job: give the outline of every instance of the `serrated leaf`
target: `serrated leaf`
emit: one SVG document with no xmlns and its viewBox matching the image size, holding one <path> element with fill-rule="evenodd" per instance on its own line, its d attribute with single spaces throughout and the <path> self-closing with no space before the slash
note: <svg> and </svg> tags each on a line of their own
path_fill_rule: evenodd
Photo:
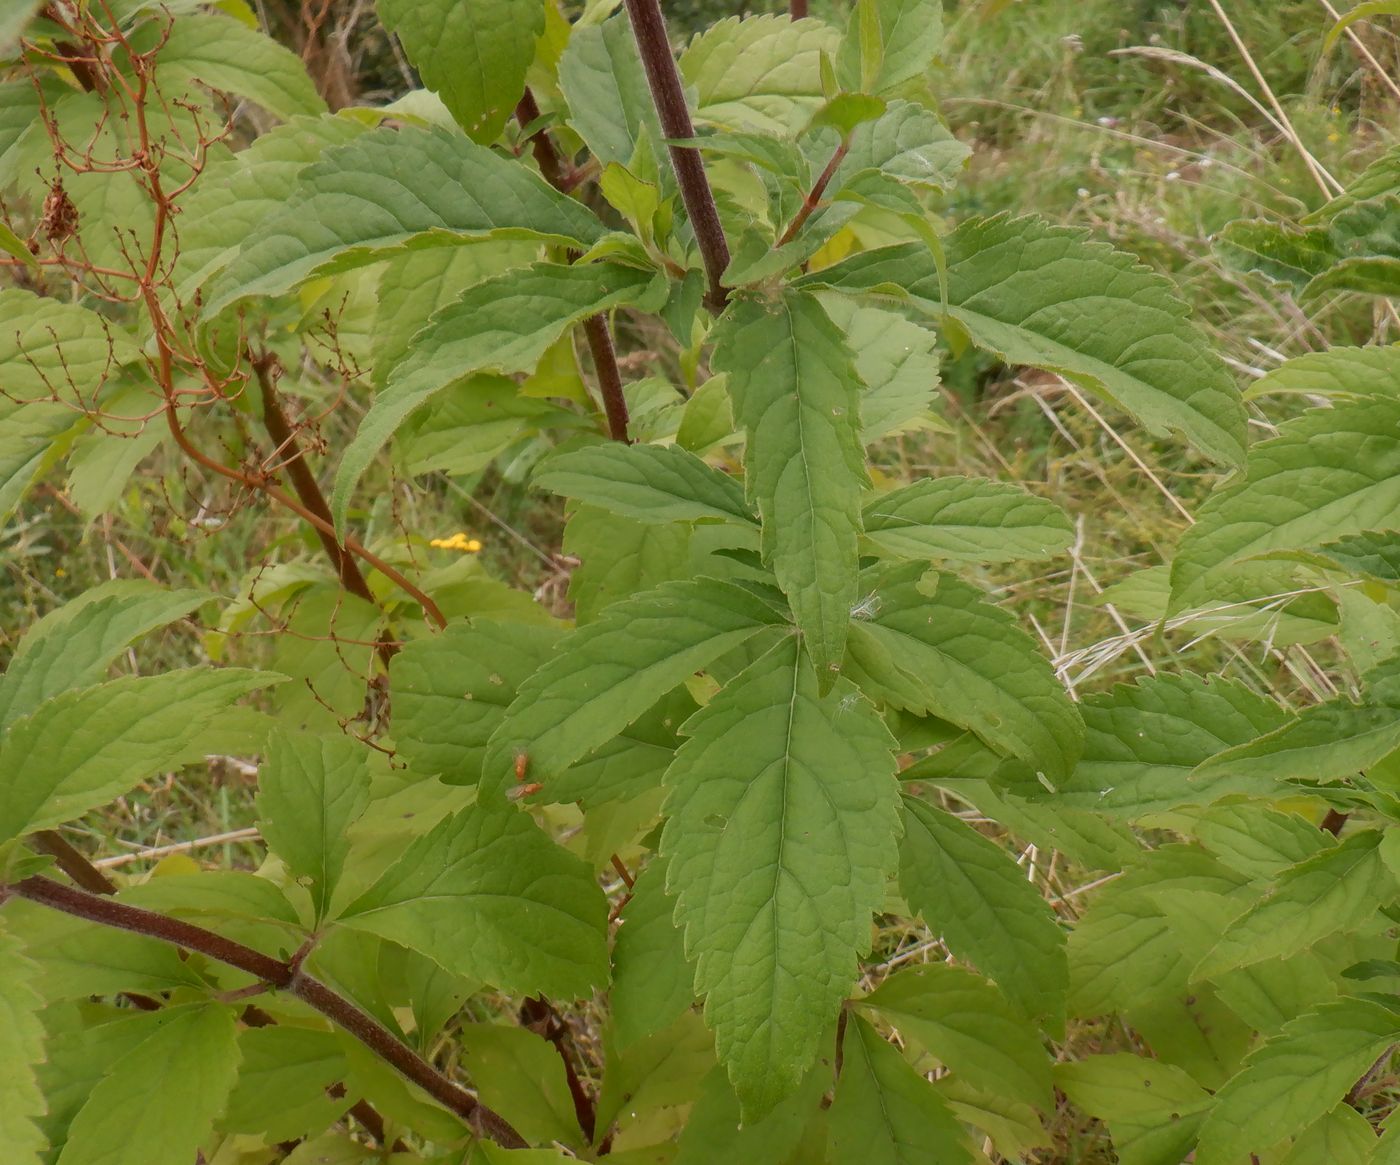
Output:
<svg viewBox="0 0 1400 1165">
<path fill-rule="evenodd" d="M 1282 1165 L 1310 1165 L 1324 1160 L 1329 1165 L 1380 1165 L 1372 1156 L 1377 1146 L 1377 1137 L 1367 1118 L 1343 1101 L 1298 1136 Z"/>
<path fill-rule="evenodd" d="M 832 1165 L 914 1165 L 936 1159 L 941 1165 L 972 1165 L 974 1159 L 966 1133 L 940 1093 L 903 1058 L 870 1024 L 856 1014 L 848 1022 L 842 1044 L 842 1065 L 830 1112 L 830 1148 Z"/>
<path fill-rule="evenodd" d="M 1240 682 L 1219 677 L 1162 674 L 1089 696 L 1079 705 L 1085 728 L 1084 752 L 1068 782 L 1056 792 L 1056 801 L 1129 819 L 1214 799 L 1221 794 L 1207 783 L 1191 784 L 1190 776 L 1199 764 L 1230 747 L 1249 742 L 1289 721 L 1285 710 Z"/>
<path fill-rule="evenodd" d="M 438 773 L 452 784 L 471 784 L 479 779 L 489 737 L 502 722 L 520 684 L 548 660 L 560 636 L 556 629 L 490 620 L 474 620 L 468 623 L 455 623 L 436 637 L 410 642 L 393 658 L 390 671 L 394 696 L 394 731 L 396 748 L 421 774 Z"/>
<path fill-rule="evenodd" d="M 525 72 L 534 58 L 536 39 L 545 31 L 545 5 L 538 0 L 476 0 L 467 6 L 447 0 L 378 0 L 378 12 L 385 26 L 396 33 L 426 86 L 437 94 L 471 139 L 484 144 L 492 143 L 511 116 L 525 88 Z"/>
<path fill-rule="evenodd" d="M 47 1112 L 45 1099 L 36 1079 L 35 1068 L 44 1058 L 44 1031 L 37 1015 L 44 1002 L 34 985 L 39 969 L 25 955 L 24 946 L 14 937 L 0 928 L 0 1144 L 4 1145 L 13 1165 L 38 1165 L 40 1154 L 49 1146 L 36 1121 Z"/>
<path fill-rule="evenodd" d="M 607 975 L 606 927 L 607 903 L 588 866 L 559 847 L 524 814 L 501 802 L 476 805 L 450 816 L 412 843 L 376 882 L 341 913 L 337 925 L 370 932 L 419 952 L 452 972 L 492 984 L 507 992 L 542 993 L 563 999 L 584 996 Z"/>
<path fill-rule="evenodd" d="M 1063 1015 L 1068 976 L 1064 936 L 1051 909 L 1008 852 L 970 826 L 935 806 L 906 795 L 903 800 L 904 828 L 900 846 L 900 889 L 909 903 L 958 958 L 968 960 L 996 982 L 1006 996 L 1030 1016 L 1055 1020 Z"/>
<path fill-rule="evenodd" d="M 747 526 L 754 524 L 753 515 L 745 501 L 743 484 L 678 446 L 626 445 L 608 442 L 551 457 L 533 476 L 533 483 L 542 489 L 647 523 L 711 520 Z"/>
<path fill-rule="evenodd" d="M 461 1024 L 453 1034 L 463 1049 L 467 1068 L 483 1103 L 507 1119 L 529 1141 L 539 1143 L 557 1142 L 578 1147 L 585 1142 L 578 1125 L 563 1062 L 558 1051 L 549 1042 L 525 1028 L 486 1023 Z"/>
<path fill-rule="evenodd" d="M 1400 884 L 1383 860 L 1378 847 L 1383 833 L 1368 829 L 1285 870 L 1262 901 L 1234 921 L 1195 969 L 1194 978 L 1210 978 L 1229 970 L 1301 951 L 1337 932 L 1357 929 L 1375 918 L 1378 909 L 1400 897 Z"/>
<path fill-rule="evenodd" d="M 1236 271 L 1261 274 L 1271 281 L 1289 286 L 1297 293 L 1302 291 L 1312 279 L 1337 260 L 1336 248 L 1325 229 L 1298 230 L 1272 221 L 1255 219 L 1231 222 L 1212 240 L 1226 267 Z"/>
<path fill-rule="evenodd" d="M 177 21 L 148 23 L 131 34 L 130 51 L 148 53 L 159 46 L 156 73 L 165 101 L 188 99 L 179 86 L 201 85 L 249 99 L 280 118 L 287 119 L 297 115 L 323 113 L 326 107 L 300 58 L 278 42 L 239 21 L 222 14 L 197 12 L 183 13 Z"/>
<path fill-rule="evenodd" d="M 658 145 L 664 139 L 632 31 L 626 16 L 619 14 L 597 25 L 575 25 L 559 64 L 559 85 L 569 106 L 569 123 L 604 167 L 611 163 L 628 164 L 642 135 L 649 133 Z"/>
<path fill-rule="evenodd" d="M 1069 774 L 1081 750 L 1084 726 L 1053 671 L 1028 634 L 1015 625 L 1012 615 L 991 604 L 977 588 L 949 574 L 936 574 L 936 584 L 923 583 L 923 564 L 896 567 L 877 579 L 873 593 L 878 603 L 874 617 L 857 621 L 852 628 L 847 673 L 870 695 L 917 714 L 932 714 L 973 731 L 993 749 L 1022 760 L 1058 783 Z"/>
<path fill-rule="evenodd" d="M 836 56 L 837 72 L 847 87 L 869 93 L 884 93 L 925 77 L 938 53 L 943 39 L 943 9 L 941 0 L 862 0 L 852 8 L 850 23 Z M 866 76 L 861 60 L 861 19 L 868 12 L 875 18 L 879 48 L 874 76 Z"/>
<path fill-rule="evenodd" d="M 140 353 L 127 335 L 94 312 L 73 303 L 62 302 L 17 289 L 0 289 L 0 373 L 3 377 L 7 405 L 28 402 L 47 402 L 53 398 L 71 405 L 93 407 L 98 390 L 119 365 L 136 359 Z"/>
<path fill-rule="evenodd" d="M 941 962 L 898 970 L 858 1003 L 862 1010 L 875 1010 L 906 1037 L 914 1039 L 952 1070 L 976 1087 L 993 1090 L 1045 1110 L 1051 1103 L 1050 1062 L 1036 1033 L 990 984 L 972 973 Z"/>
<path fill-rule="evenodd" d="M 1198 818 L 1192 830 L 1202 846 L 1231 868 L 1253 878 L 1273 878 L 1287 868 L 1305 860 L 1335 844 L 1331 835 L 1301 817 L 1269 808 L 1254 801 L 1214 806 Z"/>
<path fill-rule="evenodd" d="M 339 1100 L 326 1091 L 344 1078 L 348 1066 L 339 1041 L 332 1032 L 294 1026 L 273 1026 L 241 1030 L 237 1040 L 241 1060 L 238 1078 L 217 1127 L 231 1133 L 262 1134 L 268 1142 L 292 1140 L 318 1134 L 337 1121 L 353 1101 L 342 1089 Z"/>
<path fill-rule="evenodd" d="M 318 923 L 324 917 L 350 849 L 346 832 L 364 812 L 370 800 L 370 773 L 367 748 L 348 736 L 294 734 L 278 729 L 272 733 L 259 773 L 258 827 L 269 848 L 283 860 L 291 877 L 310 892 Z"/>
<path fill-rule="evenodd" d="M 60 1159 L 64 1165 L 189 1165 L 227 1101 L 237 1075 L 238 1051 L 235 1026 L 230 1011 L 221 1005 L 197 1004 L 167 1009 L 166 1021 L 150 1036 L 111 1065 L 110 1073 L 98 1082 L 72 1122 Z"/>
<path fill-rule="evenodd" d="M 855 357 L 856 374 L 866 387 L 860 399 L 861 441 L 866 444 L 885 436 L 921 427 L 935 427 L 929 411 L 939 384 L 939 362 L 935 334 L 888 310 L 860 305 L 844 295 L 822 296 L 823 306 L 834 323 L 841 328 Z"/>
<path fill-rule="evenodd" d="M 405 127 L 395 130 L 375 130 L 327 151 L 301 174 L 291 198 L 252 233 L 240 253 L 209 293 L 205 316 L 210 317 L 238 299 L 284 293 L 312 277 L 363 266 L 407 248 L 461 244 L 480 237 L 515 238 L 585 246 L 598 241 L 605 232 L 601 223 L 577 202 L 556 191 L 524 167 L 466 139 L 441 130 Z"/>
<path fill-rule="evenodd" d="M 1295 394 L 1332 398 L 1390 394 L 1400 396 L 1400 345 L 1360 347 L 1335 347 L 1323 352 L 1309 353 L 1290 360 L 1267 373 L 1248 387 L 1244 394 L 1246 400 L 1274 394 Z"/>
<path fill-rule="evenodd" d="M 1338 401 L 1334 408 L 1313 410 L 1281 426 L 1278 436 L 1251 447 L 1246 477 L 1210 496 L 1198 513 L 1198 521 L 1183 537 L 1172 566 L 1172 612 L 1197 604 L 1210 596 L 1210 578 L 1214 569 L 1270 552 L 1301 549 L 1393 524 L 1396 507 L 1400 502 L 1400 398 L 1369 397 Z"/>
<path fill-rule="evenodd" d="M 1055 1083 L 1080 1109 L 1108 1124 L 1120 1165 L 1178 1165 L 1190 1153 L 1199 1126 L 1212 1101 L 1204 1089 L 1179 1067 L 1127 1053 L 1115 1053 L 1056 1064 Z"/>
<path fill-rule="evenodd" d="M 859 431 L 860 384 L 849 349 L 819 303 L 809 295 L 789 294 L 775 301 L 742 300 L 731 306 L 718 327 L 712 366 L 726 372 L 736 420 L 747 432 L 746 493 L 762 515 L 762 550 L 787 598 L 825 688 L 840 666 L 857 591 L 859 495 L 867 480 Z"/>
<path fill-rule="evenodd" d="M 683 933 L 671 920 L 675 902 L 665 894 L 665 862 L 655 858 L 638 876 L 622 913 L 613 952 L 613 983 L 610 996 L 617 1043 L 625 1047 L 670 1025 L 694 1003 L 693 971 L 685 956 Z"/>
<path fill-rule="evenodd" d="M 676 898 L 675 920 L 685 929 L 687 954 L 696 964 L 695 989 L 706 997 L 705 1016 L 747 1119 L 760 1118 L 796 1089 L 811 1067 L 821 1037 L 855 976 L 857 954 L 869 945 L 869 915 L 882 902 L 886 875 L 894 866 L 899 813 L 891 737 L 873 708 L 845 682 L 823 697 L 798 638 L 790 636 L 730 682 L 684 728 L 689 736 L 665 777 L 669 792 L 661 848 L 668 861 L 668 889 Z"/>
<path fill-rule="evenodd" d="M 673 1165 L 710 1165 L 714 1162 L 730 1160 L 751 1165 L 789 1165 L 832 1077 L 828 1057 L 808 1074 L 797 1091 L 780 1102 L 769 1114 L 755 1121 L 742 1113 L 741 1104 L 722 1068 L 716 1068 L 700 1085 L 699 1095 L 682 1133 Z"/>
<path fill-rule="evenodd" d="M 641 1135 L 637 1139 L 652 1139 L 647 1126 L 666 1115 L 659 1110 L 688 1104 L 699 1095 L 702 1080 L 716 1068 L 712 1036 L 696 1011 L 687 1011 L 671 1025 L 630 1045 L 620 1045 L 616 1039 L 606 1042 L 603 1084 L 597 1103 L 597 1127 L 600 1131 L 617 1122 L 615 1142 L 631 1138 L 629 1134 L 635 1127 Z M 719 1078 L 728 1086 L 721 1071 Z"/>
<path fill-rule="evenodd" d="M 46 700 L 62 691 L 91 685 L 103 679 L 111 662 L 134 640 L 189 613 L 211 597 L 203 591 L 170 590 L 138 580 L 114 580 L 95 586 L 28 627 L 0 681 L 0 728 L 33 711 Z"/>
<path fill-rule="evenodd" d="M 820 74 L 820 55 L 834 53 L 840 40 L 837 31 L 817 20 L 791 21 L 787 16 L 762 15 L 720 20 L 690 42 L 680 56 L 679 65 L 684 82 L 696 88 L 696 119 L 730 128 L 775 132 L 798 129 L 823 102 Z"/>
<path fill-rule="evenodd" d="M 578 626 L 593 622 L 613 603 L 663 582 L 690 576 L 692 528 L 676 524 L 660 526 L 651 525 L 580 504 L 569 517 L 564 536 L 564 552 L 580 559 L 581 565 L 575 569 L 569 584 L 569 597 L 574 604 Z"/>
<path fill-rule="evenodd" d="M 654 274 L 611 264 L 577 265 L 542 263 L 526 268 L 512 269 L 464 291 L 454 302 L 439 310 L 413 338 L 411 352 L 394 368 L 341 458 L 331 501 L 337 528 L 343 528 L 355 485 L 376 454 L 411 413 L 447 387 L 469 375 L 482 372 L 509 374 L 529 371 L 552 344 L 573 324 L 596 313 L 643 298 L 653 283 Z"/>
<path fill-rule="evenodd" d="M 710 579 L 667 583 L 609 607 L 596 621 L 566 637 L 557 655 L 521 685 L 502 725 L 491 737 L 484 763 L 484 780 L 494 787 L 514 780 L 516 757 L 523 752 L 528 759 L 528 780 L 546 785 L 570 765 L 609 740 L 695 672 L 780 620 L 763 601 L 740 587 Z"/>
<path fill-rule="evenodd" d="M 981 345 L 1007 362 L 1056 370 L 1121 407 L 1155 433 L 1179 432 L 1212 458 L 1234 466 L 1244 461 L 1244 415 L 1238 392 L 1225 368 L 1210 352 L 1169 282 L 1126 254 L 1089 239 L 1080 229 L 1052 226 L 1038 219 L 998 217 L 965 221 L 945 240 L 949 314 Z M 888 285 L 904 288 L 914 305 L 935 316 L 943 311 L 937 267 L 927 247 L 920 243 L 881 248 L 860 254 L 809 277 L 809 282 L 851 292 L 872 291 Z"/>
<path fill-rule="evenodd" d="M 276 673 L 234 669 L 195 668 L 146 677 L 128 677 L 58 695 L 11 725 L 0 744 L 0 840 L 7 840 L 75 818 L 128 789 L 160 769 L 174 767 L 203 756 L 219 717 L 242 695 L 282 680 Z"/>
<path fill-rule="evenodd" d="M 884 494 L 865 504 L 863 517 L 866 539 L 879 551 L 895 558 L 916 559 L 925 558 L 967 563 L 986 563 L 1032 560 L 1061 553 L 1073 539 L 1073 526 L 1061 508 L 1012 484 L 962 476 L 929 478 Z"/>
<path fill-rule="evenodd" d="M 1251 1152 L 1261 1154 L 1329 1112 L 1379 1056 L 1400 1037 L 1400 1016 L 1379 1004 L 1358 998 L 1325 1005 L 1288 1023 L 1279 1034 L 1249 1055 L 1242 1069 L 1216 1094 L 1216 1102 L 1201 1130 L 1196 1165 L 1233 1165 Z"/>
</svg>

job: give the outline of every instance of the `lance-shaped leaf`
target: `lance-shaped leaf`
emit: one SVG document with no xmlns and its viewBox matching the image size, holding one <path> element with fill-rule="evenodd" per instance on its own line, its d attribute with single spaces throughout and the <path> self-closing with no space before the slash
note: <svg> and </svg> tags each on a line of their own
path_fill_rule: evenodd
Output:
<svg viewBox="0 0 1400 1165">
<path fill-rule="evenodd" d="M 1237 681 L 1216 677 L 1162 674 L 1087 697 L 1079 706 L 1085 727 L 1084 752 L 1069 780 L 1055 794 L 1057 802 L 1130 819 L 1215 799 L 1221 794 L 1208 783 L 1192 784 L 1190 777 L 1198 765 L 1230 747 L 1244 744 L 1287 723 L 1290 717 L 1282 707 Z"/>
<path fill-rule="evenodd" d="M 216 750 L 218 720 L 240 696 L 283 679 L 280 675 L 246 670 L 197 668 L 146 677 L 128 677 L 59 695 L 41 705 L 33 714 L 14 722 L 0 741 L 0 842 L 72 819 L 116 796 L 161 769 L 176 767 Z"/>
<path fill-rule="evenodd" d="M 396 33 L 426 86 L 436 92 L 452 115 L 472 139 L 487 145 L 499 134 L 524 92 L 526 71 L 534 58 L 536 40 L 545 28 L 545 5 L 538 0 L 478 0 L 466 5 L 446 0 L 378 0 L 378 11 L 386 27 Z"/>
<path fill-rule="evenodd" d="M 650 1034 L 664 1030 L 693 1004 L 693 969 L 685 957 L 683 933 L 672 921 L 674 901 L 664 893 L 665 861 L 656 858 L 638 876 L 623 911 L 613 950 L 613 984 L 609 995 L 618 1046 L 627 1046 Z"/>
<path fill-rule="evenodd" d="M 857 591 L 859 496 L 866 479 L 859 427 L 861 385 L 849 349 L 819 303 L 809 295 L 791 294 L 770 302 L 743 300 L 732 306 L 718 329 L 712 364 L 727 374 L 736 419 L 747 433 L 746 490 L 762 516 L 762 549 L 791 605 L 825 687 L 840 666 Z"/>
<path fill-rule="evenodd" d="M 1302 951 L 1336 932 L 1358 929 L 1374 919 L 1379 909 L 1400 898 L 1400 883 L 1383 860 L 1379 846 L 1383 833 L 1368 829 L 1285 870 L 1264 899 L 1233 922 L 1194 970 L 1195 979 L 1211 978 L 1235 968 Z"/>
<path fill-rule="evenodd" d="M 1211 1103 L 1210 1095 L 1180 1067 L 1128 1053 L 1113 1053 L 1056 1065 L 1055 1083 L 1080 1109 L 1108 1124 L 1120 1165 L 1162 1165 L 1179 1162 L 1190 1153 L 1198 1129 Z"/>
<path fill-rule="evenodd" d="M 868 694 L 915 713 L 932 714 L 973 731 L 993 749 L 1026 762 L 1055 782 L 1067 777 L 1081 751 L 1084 726 L 1049 663 L 1010 614 L 991 604 L 979 589 L 948 574 L 937 574 L 933 585 L 921 582 L 926 568 L 920 563 L 896 567 L 877 579 L 873 595 L 874 617 L 861 619 L 852 627 L 847 672 Z"/>
<path fill-rule="evenodd" d="M 310 891 L 318 920 L 324 916 L 350 849 L 346 830 L 363 814 L 370 800 L 370 774 L 367 748 L 346 736 L 295 735 L 279 730 L 272 734 L 259 774 L 258 812 L 260 832 L 271 850 L 284 860 L 289 874 Z"/>
<path fill-rule="evenodd" d="M 842 1065 L 830 1112 L 830 1146 L 832 1165 L 919 1165 L 936 1159 L 942 1165 L 971 1165 L 975 1161 L 965 1131 L 942 1094 L 863 1018 L 856 1014 L 847 1024 L 842 1043 Z"/>
<path fill-rule="evenodd" d="M 45 700 L 65 690 L 88 686 L 104 679 L 109 665 L 133 640 L 186 614 L 210 598 L 205 592 L 187 590 L 171 591 L 139 580 L 114 580 L 93 588 L 29 626 L 0 681 L 0 728 L 35 710 Z"/>
<path fill-rule="evenodd" d="M 668 861 L 668 891 L 678 899 L 674 918 L 685 930 L 687 955 L 696 963 L 695 990 L 706 997 L 705 1015 L 748 1121 L 762 1116 L 798 1087 L 817 1055 L 819 1043 L 855 976 L 857 954 L 868 947 L 870 914 L 883 900 L 886 875 L 894 866 L 899 804 L 891 737 L 871 705 L 844 681 L 823 697 L 798 637 L 790 636 L 730 682 L 685 727 L 692 738 L 679 750 L 665 781 L 670 789 L 661 849 Z"/>
<path fill-rule="evenodd" d="M 1223 364 L 1214 357 L 1167 279 L 1146 269 L 1133 257 L 1087 238 L 1082 230 L 1048 225 L 1039 219 L 998 217 L 965 221 L 945 240 L 949 313 L 975 340 L 1010 364 L 1024 364 L 1058 371 L 1123 408 L 1155 433 L 1179 432 L 1212 458 L 1234 466 L 1244 461 L 1244 416 L 1239 394 Z M 889 284 L 902 287 L 917 306 L 934 315 L 942 312 L 939 278 L 932 254 L 920 243 L 867 251 L 810 277 L 810 282 L 849 291 L 872 291 Z"/>
<path fill-rule="evenodd" d="M 907 82 L 925 78 L 941 46 L 943 10 L 940 0 L 862 0 L 852 7 L 848 28 L 834 60 L 843 85 L 858 92 L 877 94 L 887 92 Z"/>
<path fill-rule="evenodd" d="M 509 374 L 531 371 L 550 346 L 570 327 L 587 316 L 642 299 L 655 281 L 654 274 L 612 264 L 571 266 L 545 263 L 510 270 L 467 289 L 457 300 L 438 311 L 413 340 L 410 354 L 394 369 L 340 460 L 331 503 L 337 526 L 343 528 L 354 488 L 373 458 L 410 414 L 445 388 L 476 372 Z"/>
<path fill-rule="evenodd" d="M 292 198 L 256 230 L 210 294 L 206 315 L 210 317 L 240 298 L 281 294 L 312 277 L 366 265 L 404 248 L 460 244 L 479 237 L 526 238 L 572 245 L 595 243 L 606 232 L 600 222 L 579 203 L 556 191 L 525 167 L 463 137 L 440 130 L 406 127 L 369 133 L 331 150 L 301 174 Z"/>
<path fill-rule="evenodd" d="M 533 482 L 542 488 L 630 518 L 649 523 L 710 520 L 751 526 L 755 520 L 745 500 L 743 484 L 678 446 L 626 445 L 609 442 L 552 457 L 533 477 Z"/>
<path fill-rule="evenodd" d="M 657 144 L 664 140 L 632 30 L 626 16 L 619 14 L 599 24 L 575 24 L 570 33 L 568 44 L 559 62 L 559 84 L 569 105 L 569 122 L 603 166 L 616 162 L 625 166 L 631 159 L 639 139 L 648 131 Z"/>
<path fill-rule="evenodd" d="M 469 784 L 479 780 L 488 739 L 501 723 L 520 685 L 549 658 L 561 632 L 553 628 L 490 620 L 475 620 L 449 626 L 441 635 L 408 643 L 391 661 L 395 747 L 421 774 L 440 774 L 451 784 Z"/>
<path fill-rule="evenodd" d="M 1376 395 L 1400 395 L 1400 345 L 1360 347 L 1335 347 L 1323 352 L 1309 353 L 1286 362 L 1251 384 L 1243 394 L 1246 400 L 1274 394 L 1298 394 L 1331 398 Z"/>
<path fill-rule="evenodd" d="M 326 107 L 300 58 L 278 42 L 230 16 L 189 12 L 172 22 L 149 22 L 131 35 L 131 52 L 144 52 L 159 48 L 156 64 L 162 97 L 167 101 L 188 98 L 180 87 L 204 86 L 250 99 L 283 120 L 298 115 L 323 113 Z"/>
<path fill-rule="evenodd" d="M 522 684 L 504 722 L 491 738 L 484 764 L 484 780 L 491 786 L 513 781 L 518 756 L 525 754 L 530 782 L 544 782 L 547 797 L 549 779 L 609 740 L 695 672 L 781 620 L 771 607 L 742 587 L 710 579 L 666 583 L 609 607 L 601 617 L 564 639 L 557 655 Z"/>
<path fill-rule="evenodd" d="M 1057 506 L 1014 485 L 977 478 L 954 476 L 928 479 L 883 494 L 866 504 L 863 519 L 867 539 L 882 554 L 905 559 L 927 558 L 970 563 L 994 563 L 1048 557 L 1063 551 L 1073 538 L 1073 528 L 1067 515 Z"/>
<path fill-rule="evenodd" d="M 484 981 L 512 993 L 542 993 L 564 999 L 581 997 L 603 982 L 607 973 L 607 903 L 588 865 L 556 845 L 528 816 L 500 800 L 477 804 L 449 817 L 414 842 L 376 882 L 340 914 L 336 925 L 367 931 L 421 953 L 454 974 Z"/>
<path fill-rule="evenodd" d="M 1380 1004 L 1359 998 L 1326 1004 L 1286 1024 L 1280 1033 L 1249 1055 L 1242 1069 L 1221 1088 L 1202 1128 L 1195 1159 L 1198 1165 L 1235 1165 L 1252 1153 L 1262 1156 L 1275 1145 L 1329 1112 L 1386 1049 L 1400 1039 L 1400 1014 Z"/>
<path fill-rule="evenodd" d="M 108 1073 L 95 1084 L 69 1128 L 62 1155 L 65 1165 L 188 1165 L 210 1134 L 214 1120 L 223 1110 L 237 1076 L 238 1054 L 235 1025 L 230 1010 L 221 1005 L 197 1004 L 171 1008 L 161 1014 L 161 1024 L 149 1037 L 111 1064 Z"/>
<path fill-rule="evenodd" d="M 949 813 L 916 798 L 904 796 L 904 833 L 900 845 L 900 889 L 910 904 L 956 956 L 971 962 L 996 982 L 1006 996 L 1032 1017 L 1062 1018 L 1068 978 L 1064 936 L 1051 909 L 1011 856 L 1001 847 Z"/>
<path fill-rule="evenodd" d="M 1393 526 L 1400 501 L 1400 397 L 1370 397 L 1338 402 L 1334 408 L 1313 410 L 1282 426 L 1278 436 L 1251 448 L 1246 476 L 1231 487 L 1213 494 L 1200 509 L 1197 522 L 1183 538 L 1172 567 L 1172 612 L 1209 599 L 1211 572 L 1216 568 L 1266 553 L 1309 548 L 1347 535 Z"/>
<path fill-rule="evenodd" d="M 35 985 L 38 968 L 25 957 L 23 947 L 16 938 L 0 929 L 0 1141 L 14 1165 L 37 1165 L 48 1142 L 35 1121 L 46 1112 L 46 1103 L 35 1077 L 36 1066 L 44 1059 L 44 1032 L 37 1015 L 44 1002 Z"/>
<path fill-rule="evenodd" d="M 1046 1109 L 1051 1101 L 1050 1062 L 1037 1035 L 990 984 L 970 972 L 944 963 L 933 963 L 897 971 L 860 1002 L 860 1008 L 876 1011 L 908 1038 L 913 1038 L 970 1084 Z"/>
<path fill-rule="evenodd" d="M 1192 830 L 1200 844 L 1227 866 L 1253 878 L 1272 879 L 1289 867 L 1301 862 L 1334 845 L 1335 841 L 1331 834 L 1297 815 L 1268 808 L 1253 801 L 1239 801 L 1230 804 L 1215 806 L 1197 817 Z"/>
</svg>

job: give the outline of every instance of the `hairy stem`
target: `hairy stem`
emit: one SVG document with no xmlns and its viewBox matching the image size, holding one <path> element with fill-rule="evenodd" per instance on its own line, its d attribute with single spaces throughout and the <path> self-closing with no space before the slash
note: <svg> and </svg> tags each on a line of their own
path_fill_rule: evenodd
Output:
<svg viewBox="0 0 1400 1165">
<path fill-rule="evenodd" d="M 665 138 L 672 142 L 693 140 L 694 130 L 684 94 L 681 78 L 672 53 L 659 0 L 624 0 Z M 727 302 L 728 293 L 721 280 L 731 258 L 700 152 L 691 146 L 668 145 L 671 161 L 708 278 L 707 306 L 717 314 Z"/>
<path fill-rule="evenodd" d="M 301 969 L 299 959 L 282 961 L 198 926 L 36 876 L 0 889 L 0 900 L 11 894 L 96 923 L 158 939 L 203 954 L 253 975 L 272 987 L 292 994 L 354 1036 L 413 1083 L 417 1084 L 481 1135 L 487 1136 L 507 1148 L 524 1148 L 528 1144 L 504 1118 L 480 1103 L 472 1093 L 441 1074 L 426 1060 L 367 1013 Z"/>
</svg>

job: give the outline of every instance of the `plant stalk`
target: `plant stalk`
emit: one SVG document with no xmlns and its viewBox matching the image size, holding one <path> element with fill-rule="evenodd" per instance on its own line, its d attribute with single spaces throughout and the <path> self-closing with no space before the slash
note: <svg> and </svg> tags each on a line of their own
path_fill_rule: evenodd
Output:
<svg viewBox="0 0 1400 1165">
<path fill-rule="evenodd" d="M 677 65 L 673 57 L 659 0 L 624 0 L 663 132 L 670 143 L 693 140 L 694 130 Z M 728 293 L 721 280 L 731 259 L 714 198 L 699 151 L 693 147 L 668 144 L 672 165 L 708 278 L 707 305 L 717 315 L 727 302 Z"/>
<path fill-rule="evenodd" d="M 473 1094 L 448 1078 L 371 1016 L 300 968 L 300 960 L 279 960 L 199 926 L 58 883 L 39 875 L 0 889 L 0 899 L 14 895 L 89 921 L 147 936 L 195 951 L 251 974 L 272 987 L 290 993 L 354 1036 L 413 1083 L 417 1084 L 477 1132 L 508 1148 L 527 1148 L 527 1142 L 504 1118 L 482 1104 Z"/>
</svg>

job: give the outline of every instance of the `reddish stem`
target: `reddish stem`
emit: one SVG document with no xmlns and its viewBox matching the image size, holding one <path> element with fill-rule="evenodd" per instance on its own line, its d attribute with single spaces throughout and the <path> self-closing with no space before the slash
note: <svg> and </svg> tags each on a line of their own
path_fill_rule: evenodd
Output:
<svg viewBox="0 0 1400 1165">
<path fill-rule="evenodd" d="M 832 157 L 804 199 L 803 203 L 786 229 L 777 241 L 776 246 L 781 247 L 791 241 L 819 205 L 822 197 L 849 149 L 849 137 L 839 144 Z"/>
</svg>

